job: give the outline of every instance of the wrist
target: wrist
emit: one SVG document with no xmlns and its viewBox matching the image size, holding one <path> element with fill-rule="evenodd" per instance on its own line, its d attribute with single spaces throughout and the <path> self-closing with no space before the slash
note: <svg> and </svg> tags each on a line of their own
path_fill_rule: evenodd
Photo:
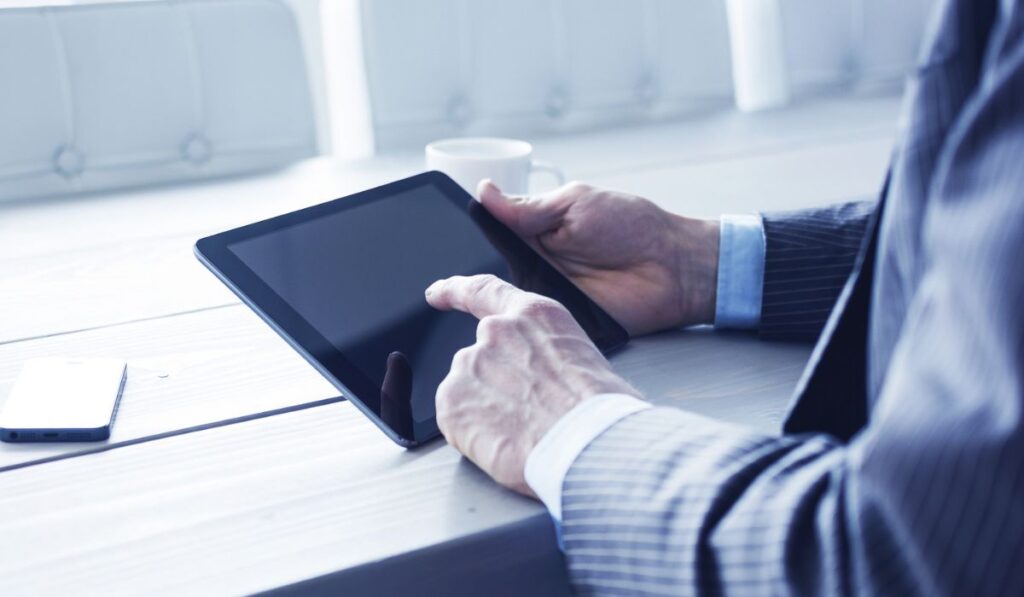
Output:
<svg viewBox="0 0 1024 597">
<path fill-rule="evenodd" d="M 712 324 L 715 320 L 720 242 L 720 221 L 716 219 L 698 219 L 679 216 L 672 216 L 677 220 L 675 225 L 678 248 L 676 253 L 682 317 L 680 325 Z"/>
</svg>

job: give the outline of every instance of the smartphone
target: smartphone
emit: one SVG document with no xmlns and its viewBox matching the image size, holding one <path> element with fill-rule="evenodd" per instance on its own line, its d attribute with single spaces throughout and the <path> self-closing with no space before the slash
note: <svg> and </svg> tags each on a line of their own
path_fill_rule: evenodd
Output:
<svg viewBox="0 0 1024 597">
<path fill-rule="evenodd" d="M 126 380 L 126 362 L 121 360 L 109 359 L 44 358 L 27 361 L 0 412 L 0 440 L 7 442 L 64 442 L 104 440 L 108 438 Z"/>
</svg>

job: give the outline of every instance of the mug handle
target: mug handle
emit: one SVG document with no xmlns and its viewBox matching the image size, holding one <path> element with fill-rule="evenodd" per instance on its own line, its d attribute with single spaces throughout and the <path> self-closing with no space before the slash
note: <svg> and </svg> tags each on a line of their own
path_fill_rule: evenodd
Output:
<svg viewBox="0 0 1024 597">
<path fill-rule="evenodd" d="M 562 169 L 549 162 L 538 160 L 532 160 L 530 175 L 540 172 L 549 174 L 557 180 L 557 186 L 561 186 L 565 184 L 566 178 Z"/>
</svg>

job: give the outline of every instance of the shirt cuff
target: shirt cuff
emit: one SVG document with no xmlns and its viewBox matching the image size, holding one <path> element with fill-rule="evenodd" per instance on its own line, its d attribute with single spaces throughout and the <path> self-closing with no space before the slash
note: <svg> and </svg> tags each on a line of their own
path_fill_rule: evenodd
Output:
<svg viewBox="0 0 1024 597">
<path fill-rule="evenodd" d="M 560 418 L 531 451 L 525 465 L 524 475 L 526 482 L 547 508 L 553 518 L 561 521 L 561 497 L 563 481 L 570 467 L 590 442 L 607 429 L 626 416 L 651 407 L 650 403 L 626 394 L 600 394 L 582 402 Z"/>
<path fill-rule="evenodd" d="M 725 215 L 721 219 L 715 327 L 727 329 L 752 329 L 757 327 L 760 320 L 763 288 L 765 245 L 763 225 L 759 215 Z"/>
</svg>

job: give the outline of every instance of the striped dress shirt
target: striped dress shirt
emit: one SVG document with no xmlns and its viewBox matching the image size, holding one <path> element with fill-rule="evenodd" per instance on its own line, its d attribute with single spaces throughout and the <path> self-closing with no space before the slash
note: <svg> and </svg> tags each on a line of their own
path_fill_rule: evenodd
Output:
<svg viewBox="0 0 1024 597">
<path fill-rule="evenodd" d="M 651 407 L 626 416 L 597 436 L 569 466 L 561 492 L 562 537 L 573 586 L 582 593 L 637 594 L 767 594 L 1024 595 L 1024 269 L 1024 17 L 1020 3 L 994 0 L 942 0 L 928 30 L 922 64 L 910 78 L 899 138 L 886 187 L 878 202 L 764 216 L 765 258 L 760 334 L 771 339 L 819 338 L 780 436 L 771 436 L 673 409 Z"/>
</svg>

